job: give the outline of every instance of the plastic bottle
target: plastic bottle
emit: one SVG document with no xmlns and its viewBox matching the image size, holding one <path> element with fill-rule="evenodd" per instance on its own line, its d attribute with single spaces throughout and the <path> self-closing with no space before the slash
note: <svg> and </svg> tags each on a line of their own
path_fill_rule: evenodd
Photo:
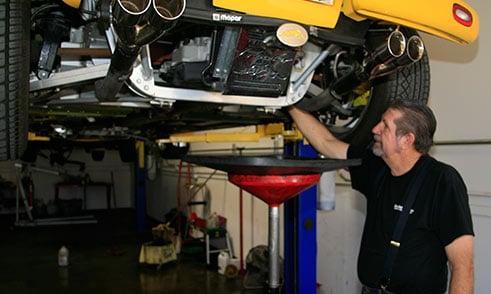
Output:
<svg viewBox="0 0 491 294">
<path fill-rule="evenodd" d="M 213 229 L 218 227 L 218 214 L 215 212 L 208 217 L 207 222 L 207 228 L 209 229 Z"/>
<path fill-rule="evenodd" d="M 240 259 L 238 258 L 230 258 L 228 262 L 229 265 L 233 265 L 234 266 L 238 269 L 240 268 Z"/>
<path fill-rule="evenodd" d="M 225 272 L 226 267 L 228 264 L 229 260 L 229 256 L 228 252 L 224 251 L 221 251 L 218 256 L 218 273 L 223 275 Z"/>
<path fill-rule="evenodd" d="M 64 246 L 63 246 L 59 249 L 58 254 L 58 265 L 61 266 L 68 266 L 69 264 L 69 249 Z"/>
</svg>

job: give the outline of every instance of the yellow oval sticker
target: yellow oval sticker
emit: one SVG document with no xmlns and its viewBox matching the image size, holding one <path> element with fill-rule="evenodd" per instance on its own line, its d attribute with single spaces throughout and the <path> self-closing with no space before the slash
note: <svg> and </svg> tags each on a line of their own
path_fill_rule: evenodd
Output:
<svg viewBox="0 0 491 294">
<path fill-rule="evenodd" d="M 299 47 L 304 45 L 308 40 L 308 34 L 306 30 L 303 26 L 293 23 L 285 23 L 280 26 L 277 30 L 276 35 L 280 42 L 287 46 L 294 47 Z"/>
</svg>

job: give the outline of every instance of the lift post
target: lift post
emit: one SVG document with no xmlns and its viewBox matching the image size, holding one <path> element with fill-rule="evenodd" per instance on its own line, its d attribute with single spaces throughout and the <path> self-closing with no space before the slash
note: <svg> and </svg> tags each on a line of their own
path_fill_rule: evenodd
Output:
<svg viewBox="0 0 491 294">
<path fill-rule="evenodd" d="M 317 259 L 316 219 L 317 197 L 317 186 L 312 186 L 295 197 L 288 200 L 284 203 L 284 273 L 285 281 L 284 286 L 285 294 L 297 294 L 316 293 L 317 279 L 316 263 Z M 285 143 L 284 152 L 285 156 L 297 156 L 311 158 L 317 158 L 317 152 L 310 145 L 306 145 L 303 141 Z"/>
</svg>

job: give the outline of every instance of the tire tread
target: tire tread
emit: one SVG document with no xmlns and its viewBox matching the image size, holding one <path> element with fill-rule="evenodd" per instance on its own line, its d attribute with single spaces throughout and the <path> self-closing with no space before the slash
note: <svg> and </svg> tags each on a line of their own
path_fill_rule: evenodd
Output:
<svg viewBox="0 0 491 294">
<path fill-rule="evenodd" d="M 30 1 L 20 0 L 0 0 L 0 160 L 13 160 L 18 158 L 25 147 L 27 142 L 27 117 L 28 83 L 29 65 L 26 56 L 28 56 L 29 33 L 29 7 Z"/>
</svg>

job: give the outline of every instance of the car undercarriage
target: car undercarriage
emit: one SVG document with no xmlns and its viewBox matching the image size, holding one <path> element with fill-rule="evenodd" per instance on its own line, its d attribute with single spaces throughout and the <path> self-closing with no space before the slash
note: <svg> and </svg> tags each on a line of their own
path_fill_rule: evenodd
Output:
<svg viewBox="0 0 491 294">
<path fill-rule="evenodd" d="M 274 17 L 262 16 L 226 9 L 209 0 L 139 0 L 29 1 L 30 7 L 23 1 L 10 0 L 2 23 L 13 26 L 9 33 L 0 39 L 1 44 L 10 44 L 4 55 L 11 58 L 1 71 L 12 76 L 1 87 L 12 99 L 6 110 L 18 128 L 9 128 L 3 139 L 6 149 L 0 151 L 2 159 L 18 158 L 25 148 L 25 135 L 27 131 L 43 136 L 73 140 L 82 138 L 139 137 L 154 140 L 179 132 L 281 122 L 289 124 L 290 120 L 284 109 L 293 105 L 313 113 L 338 137 L 353 144 L 370 141 L 370 130 L 391 99 L 409 99 L 426 103 L 429 91 L 429 65 L 422 40 L 414 29 L 375 19 L 360 20 L 336 10 L 340 6 L 324 3 L 319 7 L 336 16 L 336 21 L 330 20 L 332 27 L 309 25 Z"/>
</svg>

